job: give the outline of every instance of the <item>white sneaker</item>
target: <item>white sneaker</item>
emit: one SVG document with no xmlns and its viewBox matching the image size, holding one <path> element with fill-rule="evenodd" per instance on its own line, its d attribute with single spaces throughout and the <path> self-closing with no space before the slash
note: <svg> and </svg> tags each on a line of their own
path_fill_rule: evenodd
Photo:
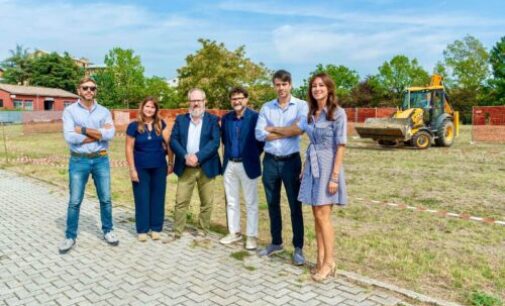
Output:
<svg viewBox="0 0 505 306">
<path fill-rule="evenodd" d="M 113 246 L 117 246 L 119 243 L 119 241 L 117 237 L 113 231 L 107 232 L 104 236 L 105 241 L 109 244 Z"/>
<path fill-rule="evenodd" d="M 226 236 L 222 238 L 221 238 L 219 242 L 222 244 L 226 244 L 225 245 L 234 243 L 242 240 L 242 235 L 240 234 L 235 233 L 231 233 Z"/>
<path fill-rule="evenodd" d="M 246 240 L 246 243 L 245 248 L 248 250 L 255 250 L 257 247 L 257 241 L 256 237 L 248 236 Z"/>
<path fill-rule="evenodd" d="M 61 242 L 58 248 L 60 254 L 64 254 L 68 252 L 75 244 L 75 239 L 67 238 Z"/>
</svg>

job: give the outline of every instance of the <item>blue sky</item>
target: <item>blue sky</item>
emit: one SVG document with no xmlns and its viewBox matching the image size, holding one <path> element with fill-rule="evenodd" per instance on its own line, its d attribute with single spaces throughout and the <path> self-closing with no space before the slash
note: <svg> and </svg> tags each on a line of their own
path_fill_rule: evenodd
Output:
<svg viewBox="0 0 505 306">
<path fill-rule="evenodd" d="M 245 44 L 247 56 L 256 62 L 262 62 L 271 69 L 286 69 L 292 72 L 296 86 L 320 63 L 345 65 L 357 71 L 362 78 L 369 74 L 377 74 L 377 67 L 397 54 L 404 54 L 410 57 L 416 57 L 426 70 L 431 71 L 435 63 L 443 58 L 442 52 L 448 44 L 469 34 L 475 36 L 489 49 L 505 34 L 505 1 L 398 1 L 394 0 L 292 1 L 240 1 L 236 0 L 196 1 L 169 0 L 121 1 L 32 1 L 0 0 L 0 59 L 6 58 L 17 43 L 31 49 L 39 48 L 47 51 L 68 52 L 77 57 L 85 57 L 97 64 L 103 64 L 104 55 L 113 47 L 132 48 L 141 58 L 147 74 L 172 78 L 177 75 L 176 69 L 184 64 L 186 56 L 199 48 L 197 38 L 206 38 L 222 42 L 231 50 Z"/>
</svg>

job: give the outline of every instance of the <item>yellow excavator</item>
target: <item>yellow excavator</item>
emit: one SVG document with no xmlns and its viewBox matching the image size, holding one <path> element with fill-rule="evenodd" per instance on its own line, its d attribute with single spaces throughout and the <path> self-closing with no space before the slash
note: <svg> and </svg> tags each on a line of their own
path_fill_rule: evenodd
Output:
<svg viewBox="0 0 505 306">
<path fill-rule="evenodd" d="M 419 149 L 427 149 L 433 144 L 448 147 L 453 144 L 455 137 L 459 135 L 459 113 L 450 106 L 446 92 L 442 84 L 442 77 L 439 75 L 433 75 L 429 86 L 421 87 L 410 87 L 405 90 L 403 94 L 402 105 L 390 118 L 370 118 L 365 121 L 364 125 L 360 126 L 356 126 L 356 130 L 361 138 L 370 138 L 377 142 L 383 146 L 396 146 L 401 143 L 412 146 Z"/>
</svg>

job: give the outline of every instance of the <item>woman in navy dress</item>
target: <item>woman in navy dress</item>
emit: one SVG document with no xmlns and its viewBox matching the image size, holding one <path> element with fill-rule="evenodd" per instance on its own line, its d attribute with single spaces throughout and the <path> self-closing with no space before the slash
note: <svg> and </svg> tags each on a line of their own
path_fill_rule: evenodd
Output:
<svg viewBox="0 0 505 306">
<path fill-rule="evenodd" d="M 335 91 L 335 85 L 331 78 L 325 73 L 320 73 L 313 76 L 310 81 L 308 94 L 309 112 L 304 128 L 310 140 L 302 173 L 302 180 L 298 200 L 305 204 L 311 205 L 315 221 L 315 228 L 317 244 L 317 264 L 312 277 L 316 281 L 321 281 L 333 275 L 336 268 L 333 255 L 334 245 L 334 232 L 331 220 L 332 205 L 347 205 L 347 197 L 343 164 L 344 153 L 347 140 L 347 119 L 345 111 L 338 106 Z"/>
<path fill-rule="evenodd" d="M 148 97 L 140 104 L 137 118 L 128 125 L 126 133 L 126 157 L 129 167 L 129 171 L 134 193 L 136 228 L 138 235 L 138 240 L 143 242 L 147 240 L 149 232 L 153 240 L 158 240 L 163 227 L 165 204 L 166 178 L 173 170 L 173 154 L 168 146 L 169 130 L 166 124 L 159 115 L 159 105 L 153 97 Z M 169 161 L 167 166 L 167 151 Z"/>
</svg>

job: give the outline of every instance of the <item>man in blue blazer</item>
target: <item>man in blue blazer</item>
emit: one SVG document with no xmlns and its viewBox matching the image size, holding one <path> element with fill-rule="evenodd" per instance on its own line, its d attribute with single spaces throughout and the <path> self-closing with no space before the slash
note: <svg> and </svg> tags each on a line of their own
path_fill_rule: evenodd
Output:
<svg viewBox="0 0 505 306">
<path fill-rule="evenodd" d="M 219 241 L 223 244 L 230 244 L 242 240 L 240 222 L 240 186 L 242 186 L 247 211 L 246 244 L 246 249 L 251 250 L 256 249 L 258 232 L 258 195 L 257 184 L 258 178 L 261 174 L 260 155 L 263 150 L 264 143 L 256 140 L 255 135 L 255 128 L 258 118 L 258 113 L 247 107 L 248 99 L 248 92 L 244 88 L 236 87 L 230 91 L 229 96 L 233 110 L 223 116 L 221 124 L 221 132 L 224 149 L 224 184 L 227 202 L 227 214 L 229 234 Z"/>
<path fill-rule="evenodd" d="M 186 224 L 186 216 L 195 184 L 197 184 L 200 200 L 199 226 L 202 234 L 206 235 L 209 231 L 214 195 L 214 178 L 222 172 L 218 151 L 220 143 L 220 130 L 218 122 L 218 117 L 205 111 L 206 96 L 203 90 L 196 88 L 188 91 L 189 113 L 177 116 L 170 136 L 170 146 L 175 154 L 174 172 L 178 177 L 175 208 L 174 213 L 174 234 L 168 241 L 182 237 L 181 236 Z"/>
</svg>

